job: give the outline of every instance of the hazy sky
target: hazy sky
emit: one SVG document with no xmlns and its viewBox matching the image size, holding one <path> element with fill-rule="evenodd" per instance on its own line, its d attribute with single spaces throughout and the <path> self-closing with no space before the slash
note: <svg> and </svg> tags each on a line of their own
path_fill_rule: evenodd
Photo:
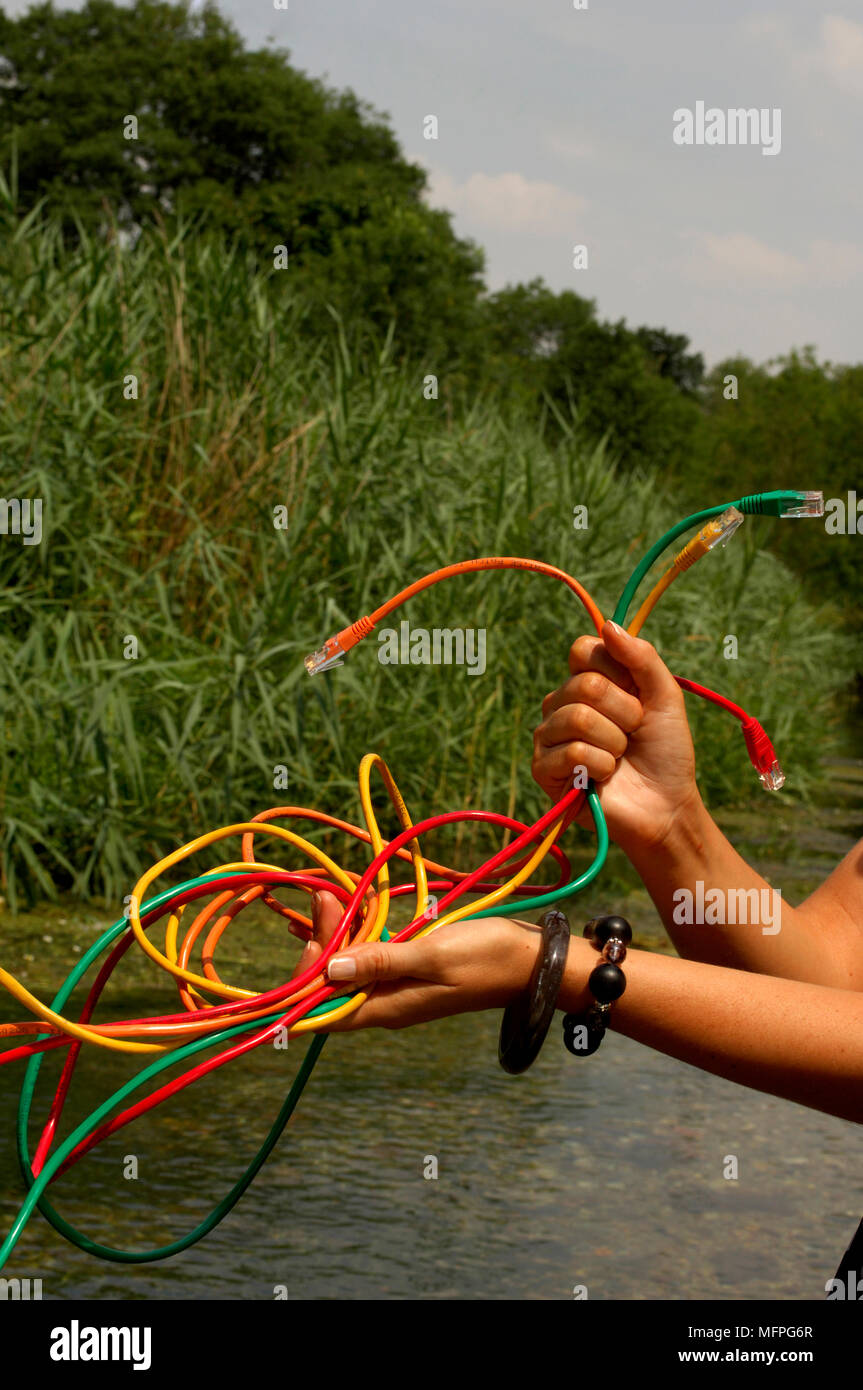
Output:
<svg viewBox="0 0 863 1390">
<path fill-rule="evenodd" d="M 740 349 L 759 360 L 810 342 L 831 360 L 861 361 L 859 320 L 863 265 L 860 144 L 863 133 L 863 3 L 841 0 L 823 7 L 794 0 L 765 4 L 726 0 L 718 7 L 697 0 L 589 0 L 585 11 L 566 0 L 290 0 L 287 11 L 275 10 L 273 0 L 221 0 L 220 7 L 254 46 L 274 38 L 304 71 L 356 92 L 389 116 L 406 154 L 430 170 L 432 202 L 453 211 L 456 230 L 484 246 L 490 287 L 541 276 L 555 289 L 571 288 L 596 300 L 601 317 L 662 326 L 686 334 L 710 362 Z M 741 107 L 781 111 L 781 147 L 775 155 L 762 154 L 762 145 L 679 145 L 673 141 L 674 111 L 701 103 L 724 111 Z M 588 247 L 589 269 L 574 270 L 572 248 L 578 242 Z M 423 139 L 423 119 L 437 116 L 439 139 Z M 27 6 L 6 0 L 7 14 Z"/>
</svg>

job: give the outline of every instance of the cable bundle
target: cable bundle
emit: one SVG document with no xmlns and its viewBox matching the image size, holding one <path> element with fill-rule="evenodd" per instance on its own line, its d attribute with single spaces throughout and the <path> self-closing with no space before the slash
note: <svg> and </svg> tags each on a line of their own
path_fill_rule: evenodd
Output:
<svg viewBox="0 0 863 1390">
<path fill-rule="evenodd" d="M 313 809 L 293 805 L 268 809 L 249 821 L 212 830 L 179 848 L 146 871 L 135 886 L 126 917 L 110 926 L 77 963 L 48 1007 L 1 967 L 0 982 L 38 1020 L 0 1025 L 0 1040 L 31 1038 L 0 1052 L 0 1064 L 27 1059 L 18 1115 L 18 1157 L 29 1192 L 0 1250 L 1 1269 L 37 1206 L 59 1233 L 83 1250 L 107 1260 L 137 1264 L 165 1258 L 191 1247 L 224 1218 L 250 1184 L 285 1129 L 334 1022 L 362 1007 L 369 993 L 329 983 L 325 967 L 331 955 L 349 945 L 378 940 L 405 941 L 464 918 L 497 915 L 517 899 L 521 911 L 543 908 L 577 894 L 599 874 L 608 852 L 608 833 L 595 787 L 573 788 L 531 826 L 495 811 L 448 811 L 414 824 L 390 770 L 377 754 L 366 754 L 359 767 L 359 794 L 366 828 Z M 101 1245 L 70 1225 L 47 1200 L 46 1188 L 96 1145 L 204 1077 L 260 1047 L 305 1033 L 314 1035 L 296 1077 L 261 1148 L 228 1194 L 196 1228 L 168 1245 L 149 1251 L 128 1252 Z M 337 897 L 343 908 L 336 933 L 314 964 L 281 984 L 260 993 L 223 981 L 214 963 L 220 938 L 250 904 L 257 902 L 287 919 L 296 935 L 309 938 L 311 918 L 275 896 L 280 887 L 311 894 L 324 887 Z M 604 622 L 600 610 L 578 581 L 555 567 L 523 557 L 484 557 L 434 571 L 331 639 L 305 663 L 312 674 L 329 668 L 372 631 L 375 624 L 417 592 L 447 577 L 480 569 L 517 568 L 559 579 L 580 599 L 599 634 Z M 176 985 L 182 1012 L 98 1024 L 92 1020 L 105 985 L 133 944 L 141 949 Z M 125 1053 L 155 1054 L 137 1075 L 111 1095 L 55 1147 L 60 1122 L 83 1043 Z M 655 559 L 683 530 L 706 523 L 651 592 L 630 628 L 637 631 L 670 582 L 740 525 L 740 512 L 720 505 L 682 521 L 651 549 L 632 575 L 614 617 L 623 622 L 639 582 Z M 476 821 L 505 831 L 508 843 L 475 869 L 464 873 L 424 856 L 420 838 L 441 826 Z M 276 821 L 314 821 L 369 845 L 370 861 L 362 874 L 349 872 L 308 839 Z M 704 687 L 678 678 L 681 686 L 722 706 L 742 720 L 748 749 L 765 787 L 781 786 L 781 770 L 762 727 L 736 705 Z M 241 836 L 241 857 L 147 898 L 159 877 L 221 839 Z M 28 1137 L 30 1112 L 44 1054 L 68 1049 L 46 1122 L 31 1158 Z M 557 841 L 587 801 L 596 829 L 596 852 L 592 864 L 576 878 Z M 779 515 L 818 515 L 815 494 L 776 492 L 741 499 L 740 511 Z M 257 859 L 255 839 L 263 835 L 289 845 L 312 864 L 290 871 Z M 371 775 L 380 774 L 402 830 L 392 840 L 383 839 L 372 804 Z M 104 957 L 77 1020 L 62 1013 L 78 983 Z M 405 896 L 416 898 L 409 924 L 392 936 L 387 929 L 391 901 Z M 528 885 L 546 857 L 555 861 L 560 875 L 550 887 Z M 398 861 L 412 868 L 412 880 L 391 884 L 390 864 Z M 164 923 L 164 949 L 155 946 L 153 928 Z M 141 1099 L 125 1104 L 153 1080 L 160 1084 Z M 192 1063 L 171 1080 L 161 1080 L 163 1072 Z M 197 949 L 201 965 L 191 967 Z"/>
</svg>

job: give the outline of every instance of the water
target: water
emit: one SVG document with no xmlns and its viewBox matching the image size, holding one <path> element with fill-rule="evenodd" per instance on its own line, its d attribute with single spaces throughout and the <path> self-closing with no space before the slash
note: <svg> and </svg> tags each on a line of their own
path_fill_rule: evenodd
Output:
<svg viewBox="0 0 863 1390">
<path fill-rule="evenodd" d="M 533 1069 L 521 1078 L 506 1077 L 496 1063 L 497 1015 L 483 1013 L 395 1033 L 371 1032 L 330 1038 L 294 1119 L 253 1187 L 226 1221 L 197 1247 L 171 1261 L 137 1267 L 102 1264 L 70 1247 L 38 1216 L 27 1230 L 5 1274 L 42 1279 L 45 1298 L 272 1299 L 278 1285 L 293 1299 L 568 1299 L 581 1284 L 597 1299 L 821 1298 L 863 1209 L 863 1136 L 857 1126 L 730 1084 L 611 1033 L 596 1056 L 581 1063 L 564 1051 L 557 1025 Z M 194 1226 L 235 1180 L 263 1138 L 302 1053 L 299 1042 L 285 1054 L 266 1049 L 115 1137 L 57 1183 L 52 1198 L 65 1216 L 98 1240 L 138 1249 L 162 1244 Z M 727 818 L 737 844 L 793 902 L 809 891 L 863 832 L 863 761 L 838 760 L 834 766 L 835 802 L 815 815 L 771 800 L 769 821 L 757 800 L 751 813 Z M 54 990 L 69 958 L 70 941 L 90 941 L 94 924 L 52 908 L 45 916 L 41 960 L 32 945 L 32 923 L 4 929 L 4 960 L 21 960 L 29 939 L 28 986 Z M 224 939 L 225 976 L 259 975 L 283 957 L 279 923 L 255 919 L 254 928 Z M 13 1068 L 0 1073 L 0 1222 L 7 1227 L 21 1199 L 13 1148 Z M 88 1111 L 129 1073 L 125 1061 L 87 1055 L 70 1121 Z M 139 1011 L 167 1006 L 143 963 L 135 961 L 111 1003 Z M 643 896 L 632 892 L 628 907 L 645 938 L 654 931 Z M 137 1182 L 121 1176 L 129 1153 L 140 1161 Z M 738 1159 L 739 1180 L 722 1177 L 727 1154 Z M 438 1161 L 438 1179 L 422 1176 L 431 1155 Z M 50 1092 L 46 1083 L 36 1107 L 40 1119 Z"/>
</svg>

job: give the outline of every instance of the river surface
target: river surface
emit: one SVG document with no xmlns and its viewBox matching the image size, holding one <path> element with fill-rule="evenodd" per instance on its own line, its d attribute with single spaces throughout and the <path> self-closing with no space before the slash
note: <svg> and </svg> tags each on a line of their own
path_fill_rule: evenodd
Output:
<svg viewBox="0 0 863 1390">
<path fill-rule="evenodd" d="M 273 1299 L 278 1288 L 291 1299 L 570 1299 L 581 1285 L 593 1299 L 820 1299 L 863 1210 L 863 1129 L 720 1080 L 611 1033 L 595 1057 L 580 1063 L 565 1052 L 555 1025 L 536 1065 L 521 1078 L 506 1077 L 496 1062 L 497 1015 L 466 1016 L 396 1033 L 367 1032 L 330 1038 L 290 1127 L 249 1192 L 222 1225 L 192 1250 L 169 1261 L 136 1267 L 100 1263 L 64 1242 L 38 1215 L 27 1229 L 4 1274 L 42 1279 L 44 1298 Z M 265 1048 L 108 1141 L 55 1185 L 51 1197 L 64 1216 L 98 1240 L 138 1249 L 165 1243 L 194 1226 L 231 1186 L 266 1133 L 305 1047 L 297 1041 L 284 1054 Z M 805 810 L 753 797 L 753 810 L 722 818 L 736 844 L 792 903 L 801 900 L 863 833 L 863 761 L 835 760 L 830 807 Z M 61 904 L 31 917 L 3 918 L 3 964 L 23 972 L 27 987 L 52 997 L 73 956 L 96 935 L 99 914 Z M 9 1227 L 22 1193 L 14 1155 L 15 1085 L 24 1068 L 0 1071 L 0 1225 Z M 220 946 L 220 962 L 260 984 L 262 963 L 278 970 L 283 953 L 273 917 Z M 69 1120 L 83 1116 L 131 1073 L 122 1058 L 85 1055 Z M 169 1003 L 142 962 L 131 962 L 124 983 L 109 996 L 112 1010 L 163 1010 Z M 614 904 L 638 923 L 640 943 L 666 950 L 648 898 L 634 890 Z M 51 1091 L 46 1083 L 37 1095 L 36 1116 L 42 1118 Z M 129 1155 L 138 1158 L 138 1179 L 122 1176 Z M 728 1155 L 737 1158 L 738 1179 L 723 1177 Z M 584 916 L 611 904 L 581 899 Z M 4 997 L 1 1017 L 18 1016 Z"/>
</svg>

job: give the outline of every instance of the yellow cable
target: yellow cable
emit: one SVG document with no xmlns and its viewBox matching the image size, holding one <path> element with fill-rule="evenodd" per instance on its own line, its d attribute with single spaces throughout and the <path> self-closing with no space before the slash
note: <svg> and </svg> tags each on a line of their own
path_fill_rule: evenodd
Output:
<svg viewBox="0 0 863 1390">
<path fill-rule="evenodd" d="M 719 516 L 710 520 L 678 553 L 644 601 L 627 629 L 631 636 L 637 636 L 647 618 L 658 601 L 678 576 L 690 568 L 721 540 L 731 534 L 741 518 L 733 507 Z M 731 512 L 736 514 L 736 520 L 728 519 Z"/>
<path fill-rule="evenodd" d="M 232 835 L 250 832 L 270 834 L 304 851 L 353 895 L 355 883 L 332 859 L 307 840 L 286 829 L 263 822 L 242 822 L 205 833 L 166 856 L 143 874 L 137 882 L 129 905 L 129 922 L 135 937 L 145 953 L 170 975 L 228 999 L 246 1000 L 255 998 L 257 992 L 223 984 L 180 967 L 177 962 L 177 933 L 183 909 L 171 915 L 166 933 L 166 953 L 160 952 L 146 935 L 139 915 L 148 888 L 162 873 L 195 852 Z M 0 968 L 0 984 L 40 1019 L 72 1037 L 118 1052 L 165 1052 L 167 1045 L 126 1040 L 71 1022 L 42 1003 L 8 972 Z M 379 770 L 403 830 L 412 828 L 413 823 L 397 785 L 385 762 L 376 754 L 367 754 L 360 763 L 359 782 L 360 797 L 374 858 L 385 846 L 371 800 L 370 776 L 373 770 Z M 513 891 L 529 878 L 559 835 L 564 820 L 559 818 L 521 869 L 511 878 L 476 901 L 454 909 L 423 927 L 416 938 L 510 897 Z M 325 1015 L 299 1021 L 289 1029 L 289 1034 L 320 1031 L 361 1007 L 374 987 L 352 996 Z M 379 940 L 386 924 L 390 906 L 389 867 L 385 862 L 376 875 L 379 893 L 367 941 Z M 417 918 L 427 910 L 429 901 L 427 873 L 418 838 L 408 840 L 416 883 Z M 237 861 L 207 869 L 202 877 L 249 869 L 274 870 L 277 866 L 261 862 Z M 206 1007 L 202 1010 L 201 1031 L 205 1031 Z"/>
<path fill-rule="evenodd" d="M 99 1034 L 83 1025 L 73 1023 L 43 1004 L 16 979 L 0 967 L 0 984 L 32 1013 L 44 1020 L 53 1024 L 62 1032 L 80 1040 L 95 1042 L 113 1051 L 130 1052 L 161 1052 L 167 1050 L 163 1045 L 138 1043 L 104 1038 Z"/>
<path fill-rule="evenodd" d="M 129 906 L 129 921 L 136 938 L 147 955 L 170 974 L 190 984 L 229 999 L 247 999 L 255 996 L 253 992 L 222 984 L 183 968 L 169 959 L 148 938 L 140 921 L 140 906 L 151 883 L 164 872 L 192 854 L 220 840 L 233 835 L 248 833 L 272 835 L 301 849 L 330 873 L 331 877 L 353 894 L 354 882 L 332 859 L 310 842 L 290 831 L 265 822 L 241 822 L 205 833 L 169 854 L 145 872 L 135 885 Z M 221 868 L 219 872 L 239 867 L 232 864 Z M 244 862 L 242 868 L 258 867 Z"/>
</svg>

